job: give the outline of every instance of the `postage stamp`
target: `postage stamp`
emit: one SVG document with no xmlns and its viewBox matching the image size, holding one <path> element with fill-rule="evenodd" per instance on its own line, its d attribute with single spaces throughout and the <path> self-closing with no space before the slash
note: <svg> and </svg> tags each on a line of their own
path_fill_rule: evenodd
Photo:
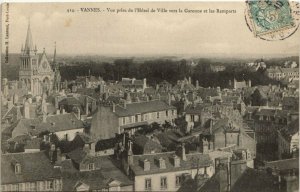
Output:
<svg viewBox="0 0 300 192">
<path fill-rule="evenodd" d="M 245 17 L 250 30 L 254 33 L 255 37 L 258 37 L 265 40 L 281 40 L 287 38 L 293 34 L 297 30 L 299 26 L 299 4 L 295 2 L 290 2 L 287 0 L 252 0 L 246 2 L 247 6 Z"/>
</svg>

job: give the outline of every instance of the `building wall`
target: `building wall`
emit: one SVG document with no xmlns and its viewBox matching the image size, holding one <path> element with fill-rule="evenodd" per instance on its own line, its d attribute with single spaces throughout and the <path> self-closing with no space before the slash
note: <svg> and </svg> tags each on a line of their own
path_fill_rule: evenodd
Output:
<svg viewBox="0 0 300 192">
<path fill-rule="evenodd" d="M 62 191 L 62 180 L 60 179 L 56 179 L 52 180 L 38 181 L 22 183 L 17 183 L 1 185 L 2 188 L 1 191 Z M 51 188 L 51 184 L 52 182 L 52 186 Z"/>
<path fill-rule="evenodd" d="M 180 186 L 176 186 L 176 176 L 179 176 L 185 174 L 191 174 L 192 178 L 194 178 L 197 172 L 197 169 L 189 169 L 191 170 L 177 171 L 165 173 L 151 174 L 147 175 L 135 176 L 135 191 L 145 191 L 145 180 L 147 179 L 151 179 L 151 191 L 176 191 L 178 190 Z M 167 189 L 161 189 L 161 177 L 166 177 L 167 179 Z M 210 177 L 214 174 L 213 169 L 213 167 L 212 166 L 207 168 L 207 173 L 209 176 Z M 200 174 L 204 174 L 204 168 L 200 168 L 199 171 Z"/>
<path fill-rule="evenodd" d="M 239 133 L 233 132 L 227 132 L 226 135 L 226 146 L 235 144 L 236 145 L 238 146 L 239 144 Z"/>
<path fill-rule="evenodd" d="M 107 139 L 115 137 L 116 132 L 117 133 L 120 133 L 119 126 L 119 120 L 117 116 L 113 113 L 111 107 L 101 106 L 100 107 L 99 105 L 98 110 L 93 116 L 91 124 L 90 134 L 94 135 L 95 136 L 99 139 Z"/>
<path fill-rule="evenodd" d="M 256 140 L 251 137 L 246 134 L 248 133 L 242 133 L 241 135 L 242 139 L 241 137 L 242 142 L 241 143 L 241 147 L 249 149 L 253 158 L 257 157 L 256 156 Z"/>
<path fill-rule="evenodd" d="M 290 153 L 290 143 L 287 141 L 286 140 L 281 134 L 278 130 L 278 140 L 277 138 L 278 144 L 278 158 L 281 159 L 282 159 L 282 155 L 285 153 L 288 153 L 286 154 Z"/>
<path fill-rule="evenodd" d="M 220 132 L 221 133 L 217 133 L 213 136 L 215 136 L 214 141 L 214 148 L 216 149 L 220 148 L 225 147 L 225 134 Z"/>
<path fill-rule="evenodd" d="M 138 114 L 135 116 L 119 117 L 119 119 L 118 121 L 120 126 L 128 125 L 132 124 L 133 127 L 135 124 L 136 123 L 142 122 L 146 122 L 149 124 L 154 123 L 152 122 L 163 123 L 166 121 L 168 121 L 172 122 L 176 117 L 177 119 L 177 111 L 175 108 L 174 110 L 170 110 L 154 112 L 142 114 Z"/>
</svg>

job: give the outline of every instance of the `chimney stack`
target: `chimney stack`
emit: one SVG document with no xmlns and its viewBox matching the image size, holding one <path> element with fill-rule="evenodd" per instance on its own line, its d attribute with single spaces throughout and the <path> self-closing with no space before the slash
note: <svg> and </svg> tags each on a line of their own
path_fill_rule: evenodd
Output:
<svg viewBox="0 0 300 192">
<path fill-rule="evenodd" d="M 26 119 L 30 118 L 30 113 L 29 115 L 30 111 L 29 113 L 29 107 L 30 107 L 28 102 L 26 101 L 24 104 L 24 118 Z"/>
<path fill-rule="evenodd" d="M 58 147 L 56 151 L 56 161 L 59 165 L 60 164 L 62 160 L 62 156 L 60 148 Z"/>
<path fill-rule="evenodd" d="M 85 110 L 87 116 L 89 113 L 89 106 L 88 97 L 86 97 L 85 102 L 85 108 L 86 112 Z"/>
<path fill-rule="evenodd" d="M 185 161 L 188 160 L 186 158 L 185 145 L 186 144 L 182 143 L 180 152 L 180 156 L 184 162 Z"/>
<path fill-rule="evenodd" d="M 124 109 L 126 109 L 126 101 L 125 99 L 123 105 Z"/>
<path fill-rule="evenodd" d="M 112 110 L 114 114 L 115 112 L 115 110 L 116 106 L 114 102 L 112 104 Z"/>
</svg>

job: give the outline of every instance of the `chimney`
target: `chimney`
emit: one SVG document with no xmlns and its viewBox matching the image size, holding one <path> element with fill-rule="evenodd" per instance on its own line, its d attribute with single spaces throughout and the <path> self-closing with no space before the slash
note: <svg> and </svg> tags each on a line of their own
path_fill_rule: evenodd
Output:
<svg viewBox="0 0 300 192">
<path fill-rule="evenodd" d="M 175 153 L 173 156 L 173 163 L 174 167 L 180 167 L 180 159 Z"/>
<path fill-rule="evenodd" d="M 53 163 L 54 161 L 54 154 L 55 148 L 55 144 L 51 144 L 49 152 L 49 157 L 51 162 Z"/>
<path fill-rule="evenodd" d="M 90 145 L 90 149 L 89 153 L 91 156 L 95 156 L 96 150 L 95 152 L 95 147 L 96 143 L 94 142 L 93 141 Z"/>
<path fill-rule="evenodd" d="M 24 104 L 24 118 L 26 119 L 30 118 L 29 110 L 29 106 L 30 107 L 28 102 L 26 101 Z"/>
<path fill-rule="evenodd" d="M 64 108 L 62 108 L 62 114 L 65 114 L 66 113 Z"/>
<path fill-rule="evenodd" d="M 87 116 L 89 113 L 89 108 L 88 97 L 86 97 L 85 102 L 85 112 Z"/>
<path fill-rule="evenodd" d="M 128 165 L 133 165 L 133 158 L 132 145 L 132 141 L 129 140 L 128 143 L 129 144 L 128 151 Z"/>
<path fill-rule="evenodd" d="M 59 107 L 58 103 L 58 99 L 59 98 L 55 97 L 55 102 L 54 100 L 55 104 L 55 108 L 58 109 Z"/>
<path fill-rule="evenodd" d="M 62 156 L 60 148 L 58 147 L 56 151 L 56 161 L 59 165 L 60 164 L 62 160 Z"/>
<path fill-rule="evenodd" d="M 213 130 L 214 121 L 211 117 L 210 124 L 210 128 L 209 132 L 210 130 L 210 135 L 214 134 L 213 133 L 212 129 Z"/>
<path fill-rule="evenodd" d="M 158 100 L 161 100 L 161 97 L 159 93 L 156 95 L 158 96 Z"/>
<path fill-rule="evenodd" d="M 22 116 L 21 115 L 20 106 L 17 106 L 17 112 L 16 116 L 17 120 L 21 119 Z"/>
<path fill-rule="evenodd" d="M 56 115 L 59 115 L 60 114 L 60 110 L 58 109 L 57 108 Z"/>
<path fill-rule="evenodd" d="M 146 100 L 148 103 L 149 99 L 149 96 L 147 94 L 146 96 Z"/>
<path fill-rule="evenodd" d="M 124 99 L 123 108 L 126 109 L 126 101 Z"/>
<path fill-rule="evenodd" d="M 15 93 L 13 96 L 13 104 L 16 104 L 18 101 L 18 94 Z"/>
<path fill-rule="evenodd" d="M 144 162 L 144 171 L 150 171 L 150 161 L 147 159 L 145 159 Z"/>
<path fill-rule="evenodd" d="M 203 138 L 202 141 L 202 148 L 203 146 L 202 152 L 203 154 L 207 154 L 209 152 L 208 147 L 208 142 L 206 138 Z"/>
<path fill-rule="evenodd" d="M 8 110 L 12 108 L 14 106 L 13 101 L 7 101 L 7 106 Z"/>
<path fill-rule="evenodd" d="M 191 84 L 191 77 L 189 77 L 188 80 L 189 84 Z"/>
<path fill-rule="evenodd" d="M 186 158 L 185 145 L 186 144 L 182 143 L 180 152 L 180 156 L 184 162 L 185 161 L 188 160 Z"/>
<path fill-rule="evenodd" d="M 156 91 L 160 90 L 159 89 L 159 84 L 156 84 Z"/>
<path fill-rule="evenodd" d="M 114 102 L 112 104 L 112 110 L 114 114 L 115 112 L 115 110 L 116 106 Z"/>
<path fill-rule="evenodd" d="M 172 94 L 168 93 L 168 105 L 171 105 L 171 95 Z"/>
<path fill-rule="evenodd" d="M 146 87 L 147 89 L 147 82 L 145 77 L 143 80 L 143 91 Z"/>
<path fill-rule="evenodd" d="M 42 119 L 43 117 L 42 122 L 45 123 L 46 123 L 47 116 L 46 113 L 43 113 Z"/>
<path fill-rule="evenodd" d="M 196 80 L 196 89 L 199 89 L 199 82 L 200 81 Z"/>
<path fill-rule="evenodd" d="M 76 109 L 78 109 L 77 113 L 77 117 L 80 121 L 81 113 L 81 112 L 79 108 Z"/>
</svg>

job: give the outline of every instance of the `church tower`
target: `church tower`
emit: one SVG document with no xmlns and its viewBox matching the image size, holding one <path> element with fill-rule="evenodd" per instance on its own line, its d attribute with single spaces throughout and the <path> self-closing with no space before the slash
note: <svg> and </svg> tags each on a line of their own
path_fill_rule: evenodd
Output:
<svg viewBox="0 0 300 192">
<path fill-rule="evenodd" d="M 36 46 L 33 46 L 32 34 L 31 33 L 30 22 L 28 26 L 26 38 L 24 48 L 22 45 L 20 60 L 21 58 L 21 62 L 19 72 L 19 79 L 22 84 L 22 88 L 28 89 L 28 93 L 32 94 L 33 96 L 42 95 L 42 93 L 47 93 L 47 94 L 51 93 L 54 76 L 54 73 L 49 63 L 44 49 L 43 54 L 38 54 Z"/>
<path fill-rule="evenodd" d="M 60 76 L 59 64 L 56 60 L 56 43 L 55 41 L 54 53 L 53 62 L 52 66 L 54 71 L 54 78 L 53 87 L 53 91 L 58 92 L 60 90 L 61 74 Z"/>
</svg>

